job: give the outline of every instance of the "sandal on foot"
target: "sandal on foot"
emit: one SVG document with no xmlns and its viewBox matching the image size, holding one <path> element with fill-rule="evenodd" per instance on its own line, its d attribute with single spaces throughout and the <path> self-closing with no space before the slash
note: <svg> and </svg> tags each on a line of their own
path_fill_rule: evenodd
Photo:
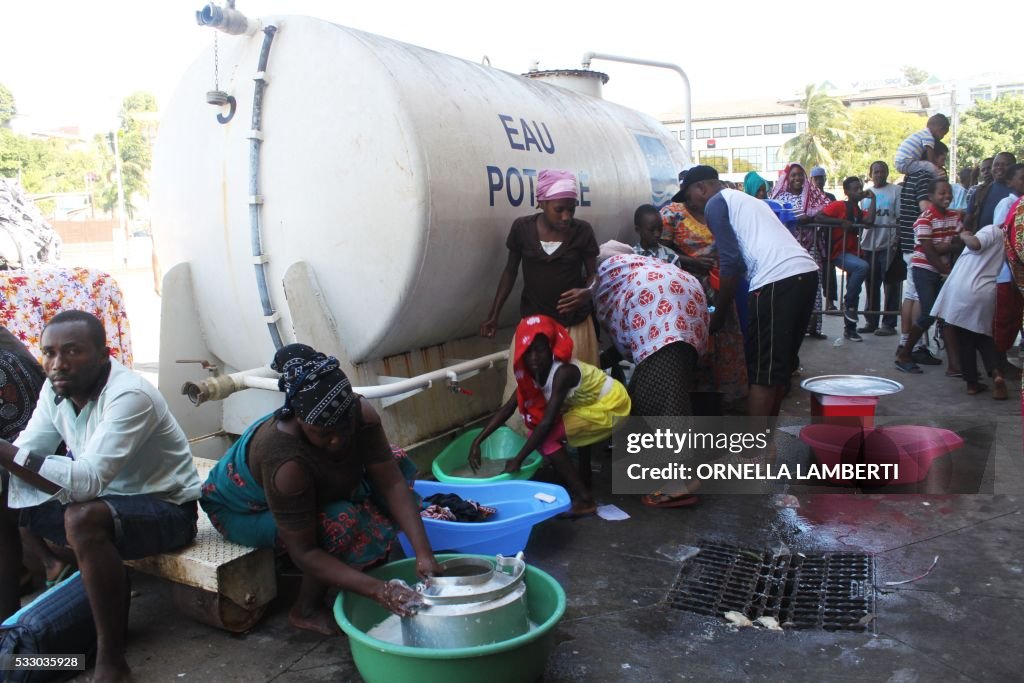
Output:
<svg viewBox="0 0 1024 683">
<path fill-rule="evenodd" d="M 655 508 L 672 508 L 687 507 L 696 504 L 699 500 L 698 496 L 686 493 L 680 494 L 665 494 L 660 492 L 656 492 L 642 497 L 641 502 L 644 506 Z"/>
<path fill-rule="evenodd" d="M 45 582 L 45 586 L 48 588 L 55 586 L 61 583 L 71 576 L 76 570 L 74 566 L 70 564 L 66 564 L 61 570 L 55 579 L 52 580 L 48 579 Z"/>
<path fill-rule="evenodd" d="M 945 373 L 945 376 L 949 378 L 962 378 L 962 372 L 954 371 L 948 371 L 948 369 Z"/>
<path fill-rule="evenodd" d="M 895 363 L 897 369 L 902 372 L 913 374 L 922 374 L 923 372 L 919 366 L 912 361 L 904 361 L 896 360 Z"/>
<path fill-rule="evenodd" d="M 984 384 L 978 383 L 973 385 L 968 385 L 966 393 L 973 396 L 988 390 L 988 386 Z"/>
</svg>

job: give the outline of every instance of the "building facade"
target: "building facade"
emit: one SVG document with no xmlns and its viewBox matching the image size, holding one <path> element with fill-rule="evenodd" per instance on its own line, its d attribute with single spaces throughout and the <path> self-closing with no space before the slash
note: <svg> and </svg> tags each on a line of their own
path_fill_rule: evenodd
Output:
<svg viewBox="0 0 1024 683">
<path fill-rule="evenodd" d="M 712 103 L 694 108 L 692 149 L 695 163 L 713 166 L 724 180 L 739 181 L 750 171 L 758 171 L 766 180 L 774 181 L 786 162 L 780 153 L 781 147 L 789 140 L 806 130 L 807 120 L 805 112 L 799 107 L 771 100 Z M 668 115 L 662 122 L 682 141 L 684 134 L 684 123 L 680 117 Z"/>
<path fill-rule="evenodd" d="M 806 130 L 807 116 L 801 106 L 802 97 L 777 99 L 708 103 L 694 106 L 692 129 L 693 162 L 715 166 L 723 179 L 738 182 L 752 169 L 772 183 L 787 161 L 780 151 L 785 143 Z M 900 111 L 927 116 L 939 112 L 949 115 L 954 119 L 979 101 L 1010 95 L 1024 96 L 1024 78 L 1010 74 L 985 74 L 980 76 L 943 81 L 933 78 L 921 85 L 902 87 L 891 84 L 842 92 L 827 84 L 823 85 L 849 109 L 877 106 L 891 107 Z M 683 143 L 684 122 L 680 113 L 669 113 L 660 117 L 663 124 Z M 956 163 L 954 150 L 952 164 Z"/>
</svg>

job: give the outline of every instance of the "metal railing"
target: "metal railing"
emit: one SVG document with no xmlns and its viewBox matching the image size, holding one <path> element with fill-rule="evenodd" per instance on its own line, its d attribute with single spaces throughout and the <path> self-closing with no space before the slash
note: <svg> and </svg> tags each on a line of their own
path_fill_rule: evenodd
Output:
<svg viewBox="0 0 1024 683">
<path fill-rule="evenodd" d="M 858 296 L 858 305 L 855 311 L 858 315 L 883 316 L 890 315 L 899 316 L 905 278 L 897 282 L 885 282 L 885 274 L 895 258 L 903 259 L 899 238 L 900 226 L 867 226 L 861 225 L 857 231 L 858 256 L 868 263 L 868 271 Z M 824 251 L 814 259 L 819 262 L 823 301 L 821 311 L 813 311 L 812 316 L 821 317 L 828 303 L 835 298 L 840 315 L 845 309 L 845 295 L 848 276 L 846 269 L 833 264 L 832 251 L 836 231 L 842 230 L 839 226 L 811 223 L 797 226 L 796 230 L 812 229 L 816 231 L 815 244 L 824 247 Z M 861 248 L 862 238 L 865 231 L 886 231 L 891 234 L 886 242 L 890 245 L 888 255 L 881 250 L 871 250 L 869 259 L 860 255 L 867 251 Z M 845 259 L 847 250 L 845 235 L 840 235 L 842 242 L 838 259 Z M 840 269 L 841 275 L 835 277 L 835 291 L 832 290 L 832 280 L 829 276 L 829 269 Z M 896 307 L 892 310 L 883 307 L 886 300 L 896 301 Z M 886 287 L 897 287 L 896 296 L 886 296 Z M 887 260 L 878 268 L 878 259 L 883 257 Z M 872 305 L 877 286 L 878 301 Z M 867 307 L 860 308 L 862 298 Z M 891 235 L 895 231 L 895 238 Z"/>
</svg>

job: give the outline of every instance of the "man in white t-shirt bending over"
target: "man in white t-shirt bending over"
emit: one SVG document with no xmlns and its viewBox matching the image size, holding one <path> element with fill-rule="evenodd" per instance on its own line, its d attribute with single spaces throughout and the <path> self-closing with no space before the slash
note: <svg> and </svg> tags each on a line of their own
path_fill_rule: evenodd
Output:
<svg viewBox="0 0 1024 683">
<path fill-rule="evenodd" d="M 738 191 L 723 188 L 716 170 L 708 166 L 695 166 L 688 171 L 680 191 L 687 205 L 703 212 L 718 249 L 720 288 L 710 326 L 712 334 L 722 327 L 727 311 L 731 310 L 737 284 L 745 272 L 749 283 L 749 321 L 746 344 L 749 385 L 748 414 L 752 416 L 777 416 L 786 387 L 796 366 L 798 353 L 811 312 L 817 289 L 817 266 L 814 260 L 779 221 L 767 203 Z"/>
</svg>

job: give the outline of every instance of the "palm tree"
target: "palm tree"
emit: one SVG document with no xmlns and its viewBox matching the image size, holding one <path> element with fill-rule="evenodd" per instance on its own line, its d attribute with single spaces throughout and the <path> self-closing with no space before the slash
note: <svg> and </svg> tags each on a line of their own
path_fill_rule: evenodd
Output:
<svg viewBox="0 0 1024 683">
<path fill-rule="evenodd" d="M 814 166 L 833 167 L 834 163 L 830 150 L 835 148 L 838 143 L 846 138 L 850 119 L 842 101 L 828 95 L 824 88 L 808 84 L 802 104 L 808 118 L 806 130 L 784 144 L 781 151 L 784 158 L 799 163 L 808 169 Z"/>
</svg>

